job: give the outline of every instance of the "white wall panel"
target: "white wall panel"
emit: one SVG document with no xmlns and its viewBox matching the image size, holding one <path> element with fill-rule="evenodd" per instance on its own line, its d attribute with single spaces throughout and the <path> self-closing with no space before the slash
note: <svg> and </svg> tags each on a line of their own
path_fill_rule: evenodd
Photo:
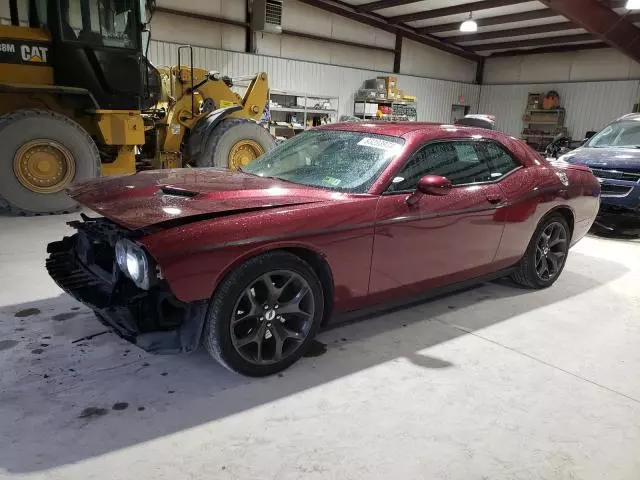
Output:
<svg viewBox="0 0 640 480">
<path fill-rule="evenodd" d="M 283 11 L 282 20 L 283 28 L 325 37 L 331 37 L 333 30 L 333 18 L 332 14 L 314 7 L 291 0 L 288 0 L 283 3 Z"/>
<path fill-rule="evenodd" d="M 282 24 L 283 28 L 295 31 L 369 45 L 374 45 L 393 49 L 395 44 L 395 35 L 346 18 L 299 2 L 295 0 L 284 0 Z"/>
<path fill-rule="evenodd" d="M 446 52 L 441 51 L 407 39 L 403 40 L 400 71 L 407 74 L 427 77 L 466 82 L 473 82 L 475 78 L 476 68 L 476 62 L 471 61 Z"/>
<path fill-rule="evenodd" d="M 242 51 L 245 47 L 245 28 L 188 17 L 157 12 L 153 16 L 151 24 L 151 34 L 153 39 L 200 46 L 237 51 Z"/>
<path fill-rule="evenodd" d="M 595 82 L 544 84 L 501 85 L 482 85 L 478 112 L 496 115 L 496 128 L 519 138 L 523 127 L 523 116 L 529 92 L 544 93 L 550 90 L 556 90 L 560 94 L 561 104 L 566 110 L 565 124 L 571 136 L 575 139 L 581 139 L 587 130 L 598 130 L 612 120 L 632 110 L 633 105 L 637 102 L 639 81 L 609 81 L 605 82 Z"/>
<path fill-rule="evenodd" d="M 313 94 L 339 97 L 339 114 L 353 114 L 353 102 L 356 91 L 361 87 L 364 80 L 387 74 L 384 70 L 376 71 L 315 63 L 296 60 L 233 52 L 207 48 L 194 48 L 195 65 L 210 70 L 216 70 L 233 77 L 263 71 L 269 73 L 270 88 Z M 406 75 L 398 75 L 399 86 L 408 94 L 415 94 L 418 98 L 418 109 L 419 119 L 423 121 L 449 122 L 451 113 L 451 105 L 459 103 L 460 96 L 464 97 L 464 103 L 470 105 L 472 113 L 478 109 L 479 86 L 465 83 L 430 79 Z M 153 40 L 150 47 L 150 60 L 157 65 L 169 65 L 177 63 L 177 44 Z"/>
<path fill-rule="evenodd" d="M 277 36 L 280 40 L 280 56 L 286 58 L 302 60 L 310 60 L 316 57 L 315 61 L 325 63 L 331 63 L 331 51 L 330 44 L 302 38 L 287 36 Z M 258 54 L 262 52 L 258 43 Z"/>
<path fill-rule="evenodd" d="M 300 60 L 361 68 L 391 70 L 393 66 L 393 53 L 366 48 L 353 47 L 335 43 L 306 39 L 293 36 L 257 33 L 256 42 L 256 54 L 282 57 Z M 393 49 L 395 44 L 395 36 L 391 34 L 293 0 L 284 0 L 282 29 L 311 34 L 332 39 L 343 40 L 357 43 L 374 45 Z"/>
<path fill-rule="evenodd" d="M 261 55 L 275 56 L 292 59 L 367 69 L 388 71 L 392 70 L 394 58 L 393 53 L 372 49 L 351 46 L 284 35 L 264 34 L 258 34 L 257 53 Z"/>
<path fill-rule="evenodd" d="M 640 64 L 632 60 L 614 49 L 597 49 L 571 52 L 542 54 L 490 58 L 486 59 L 484 74 L 484 84 L 492 84 L 562 82 L 570 82 L 608 80 L 619 80 L 632 79 L 640 77 Z"/>
<path fill-rule="evenodd" d="M 639 64 L 618 51 L 610 49 L 603 49 L 599 50 L 583 51 L 581 55 L 576 55 L 575 59 L 573 63 L 570 78 L 571 81 L 582 81 L 610 79 L 631 79 L 632 66 L 636 66 Z"/>
<path fill-rule="evenodd" d="M 245 0 L 180 0 L 180 3 L 173 0 L 156 0 L 157 6 L 177 10 L 185 11 L 235 20 L 240 21 L 245 21 L 245 16 L 246 4 Z"/>
</svg>

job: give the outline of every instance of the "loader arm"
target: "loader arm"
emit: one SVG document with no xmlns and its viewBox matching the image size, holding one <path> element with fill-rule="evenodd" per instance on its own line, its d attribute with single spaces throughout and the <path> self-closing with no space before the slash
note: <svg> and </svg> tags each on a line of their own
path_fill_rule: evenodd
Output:
<svg viewBox="0 0 640 480">
<path fill-rule="evenodd" d="M 213 102 L 215 110 L 236 105 L 242 106 L 241 110 L 231 111 L 225 115 L 230 118 L 249 119 L 257 121 L 261 118 L 268 100 L 268 75 L 263 72 L 256 74 L 252 79 L 243 97 L 234 92 L 223 80 L 219 75 L 211 73 L 198 69 L 193 69 L 194 74 L 195 89 L 191 85 L 191 69 L 183 68 L 174 78 L 171 90 L 171 96 L 175 98 L 175 103 L 169 102 L 164 131 L 160 143 L 160 154 L 167 159 L 176 158 L 172 161 L 168 160 L 156 159 L 156 168 L 180 166 L 177 159 L 187 130 L 192 130 L 199 120 L 210 113 L 210 110 L 201 111 L 201 106 L 208 98 Z"/>
<path fill-rule="evenodd" d="M 269 97 L 269 93 L 268 78 L 266 73 L 263 72 L 256 75 L 248 87 L 242 100 L 243 110 L 230 115 L 234 117 L 250 118 L 257 121 L 261 118 Z"/>
</svg>

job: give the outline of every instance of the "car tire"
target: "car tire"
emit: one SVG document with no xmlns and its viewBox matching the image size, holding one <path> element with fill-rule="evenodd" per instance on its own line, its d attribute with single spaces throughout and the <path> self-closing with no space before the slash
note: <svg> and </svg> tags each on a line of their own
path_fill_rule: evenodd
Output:
<svg viewBox="0 0 640 480">
<path fill-rule="evenodd" d="M 209 354 L 226 368 L 237 373 L 255 377 L 271 375 L 287 368 L 307 352 L 320 326 L 323 317 L 324 295 L 321 283 L 314 271 L 305 261 L 294 255 L 283 251 L 276 251 L 257 256 L 246 261 L 230 273 L 221 283 L 212 297 L 206 320 L 203 341 Z"/>
<path fill-rule="evenodd" d="M 542 220 L 536 229 L 530 241 L 526 251 L 511 277 L 514 282 L 524 287 L 538 289 L 549 287 L 558 279 L 565 265 L 571 238 L 571 231 L 564 217 L 559 214 L 552 214 Z"/>
</svg>

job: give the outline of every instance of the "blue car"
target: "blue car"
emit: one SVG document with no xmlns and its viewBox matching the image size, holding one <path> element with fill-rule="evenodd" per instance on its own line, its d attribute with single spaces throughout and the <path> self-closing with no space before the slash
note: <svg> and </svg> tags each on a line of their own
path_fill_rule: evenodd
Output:
<svg viewBox="0 0 640 480">
<path fill-rule="evenodd" d="M 588 140 L 580 147 L 561 156 L 558 160 L 589 166 L 601 184 L 601 206 L 594 226 L 599 230 L 623 234 L 640 234 L 640 114 L 628 114 L 614 121 Z"/>
</svg>

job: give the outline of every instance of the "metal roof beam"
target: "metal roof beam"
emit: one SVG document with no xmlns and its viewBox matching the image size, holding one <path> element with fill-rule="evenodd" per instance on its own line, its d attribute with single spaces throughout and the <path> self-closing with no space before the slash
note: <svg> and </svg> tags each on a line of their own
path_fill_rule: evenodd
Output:
<svg viewBox="0 0 640 480">
<path fill-rule="evenodd" d="M 549 9 L 543 9 L 541 10 L 537 10 L 513 14 L 502 15 L 493 17 L 481 18 L 476 18 L 476 21 L 479 27 L 498 25 L 517 22 L 542 19 L 557 16 L 556 13 Z M 425 34 L 427 33 L 432 34 L 442 32 L 458 30 L 461 22 L 453 22 L 455 23 L 450 23 L 425 27 L 416 29 L 417 32 Z"/>
<path fill-rule="evenodd" d="M 435 9 L 390 17 L 388 17 L 388 21 L 394 24 L 435 18 L 464 13 L 474 12 L 482 10 L 507 6 L 528 2 L 529 0 L 483 0 L 470 3 Z"/>
<path fill-rule="evenodd" d="M 418 2 L 422 0 L 380 0 L 360 5 L 354 6 L 354 9 L 358 12 L 369 12 L 373 11 L 392 7 L 405 5 Z"/>
<path fill-rule="evenodd" d="M 628 19 L 620 16 L 605 5 L 596 0 L 540 0 L 546 5 L 559 14 L 564 16 L 569 20 L 587 30 L 597 38 L 605 42 L 636 61 L 640 61 L 640 30 Z"/>
<path fill-rule="evenodd" d="M 611 47 L 607 44 L 602 42 L 600 43 L 583 44 L 573 45 L 562 45 L 542 47 L 524 50 L 511 50 L 492 53 L 488 58 L 501 57 L 506 57 L 526 55 L 550 53 L 555 53 L 572 52 L 582 50 L 587 50 L 609 48 Z"/>
<path fill-rule="evenodd" d="M 462 42 L 488 40 L 511 37 L 515 37 L 519 36 L 555 32 L 578 28 L 570 22 L 559 22 L 545 25 L 494 31 L 476 34 L 462 34 L 449 36 L 447 38 L 454 42 Z"/>
<path fill-rule="evenodd" d="M 559 44 L 566 45 L 566 43 L 591 41 L 595 40 L 591 34 L 579 34 L 577 35 L 569 35 L 549 37 L 525 40 L 502 42 L 495 42 L 469 46 L 473 51 L 481 51 L 510 49 Z"/>
</svg>

